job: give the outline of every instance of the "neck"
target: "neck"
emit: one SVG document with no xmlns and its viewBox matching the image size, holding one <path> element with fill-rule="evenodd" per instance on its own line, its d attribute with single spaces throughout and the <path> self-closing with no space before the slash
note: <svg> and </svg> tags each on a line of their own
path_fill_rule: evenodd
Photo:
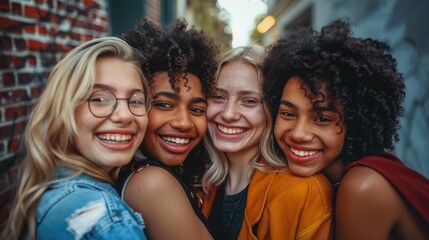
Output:
<svg viewBox="0 0 429 240">
<path fill-rule="evenodd" d="M 225 153 L 228 161 L 229 167 L 225 190 L 226 195 L 230 195 L 238 193 L 242 191 L 249 184 L 252 172 L 253 172 L 254 168 L 252 165 L 252 161 L 258 153 L 258 145 L 254 148 L 248 149 L 245 151 L 236 152 L 232 153 Z"/>
</svg>

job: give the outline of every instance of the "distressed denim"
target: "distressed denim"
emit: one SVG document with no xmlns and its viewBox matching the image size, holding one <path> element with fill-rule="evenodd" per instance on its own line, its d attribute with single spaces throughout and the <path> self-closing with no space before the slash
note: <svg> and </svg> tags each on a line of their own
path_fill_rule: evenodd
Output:
<svg viewBox="0 0 429 240">
<path fill-rule="evenodd" d="M 147 239 L 143 231 L 144 226 L 144 222 L 140 214 L 133 212 L 120 198 L 117 192 L 110 183 L 99 181 L 85 174 L 80 176 L 53 184 L 45 191 L 41 198 L 36 210 L 36 219 L 37 227 L 36 231 L 37 239 Z M 62 167 L 57 169 L 57 179 L 71 176 L 67 169 Z"/>
</svg>

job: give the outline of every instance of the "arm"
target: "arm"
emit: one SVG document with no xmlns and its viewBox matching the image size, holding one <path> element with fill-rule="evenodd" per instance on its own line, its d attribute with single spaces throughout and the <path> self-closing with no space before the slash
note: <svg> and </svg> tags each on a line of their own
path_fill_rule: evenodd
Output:
<svg viewBox="0 0 429 240">
<path fill-rule="evenodd" d="M 391 231 L 398 221 L 401 209 L 403 204 L 399 195 L 386 179 L 374 170 L 366 167 L 353 167 L 342 179 L 338 190 L 336 204 L 336 239 L 388 239 Z"/>
<path fill-rule="evenodd" d="M 136 211 L 141 212 L 146 225 L 145 231 L 149 239 L 212 239 L 208 231 L 196 215 L 180 183 L 166 170 L 158 167 L 150 166 L 133 175 L 126 186 L 125 193 L 125 201 Z"/>
</svg>

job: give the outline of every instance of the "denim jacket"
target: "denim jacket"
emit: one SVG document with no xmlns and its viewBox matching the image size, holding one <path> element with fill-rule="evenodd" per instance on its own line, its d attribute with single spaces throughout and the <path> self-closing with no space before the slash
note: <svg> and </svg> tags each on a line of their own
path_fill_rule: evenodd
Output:
<svg viewBox="0 0 429 240">
<path fill-rule="evenodd" d="M 36 233 L 37 239 L 147 239 L 143 231 L 144 223 L 141 215 L 132 211 L 120 198 L 113 186 L 109 183 L 96 180 L 88 175 L 83 174 L 79 176 L 52 184 L 43 194 L 36 209 Z M 66 167 L 57 168 L 57 179 L 62 179 L 65 177 L 72 177 L 71 173 Z"/>
</svg>

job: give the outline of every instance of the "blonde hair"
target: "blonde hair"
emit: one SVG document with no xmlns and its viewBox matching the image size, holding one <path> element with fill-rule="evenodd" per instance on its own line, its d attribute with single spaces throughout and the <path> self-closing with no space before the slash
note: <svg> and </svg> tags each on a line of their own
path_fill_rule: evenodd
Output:
<svg viewBox="0 0 429 240">
<path fill-rule="evenodd" d="M 253 169 L 258 169 L 265 172 L 276 171 L 282 171 L 285 167 L 285 162 L 276 157 L 274 150 L 274 138 L 272 132 L 272 118 L 268 106 L 264 101 L 262 104 L 266 122 L 259 146 L 260 151 L 258 153 L 252 160 L 252 165 Z M 225 181 L 229 168 L 226 156 L 223 152 L 216 150 L 208 132 L 203 140 L 210 159 L 209 167 L 203 176 L 202 183 L 204 191 L 207 193 L 211 186 L 217 186 Z M 215 76 L 217 81 L 223 65 L 231 62 L 238 61 L 254 66 L 257 72 L 257 78 L 259 82 L 260 91 L 262 92 L 262 85 L 263 77 L 261 67 L 264 55 L 264 47 L 255 45 L 253 46 L 238 47 L 229 51 L 223 55 L 218 64 L 218 68 Z M 261 157 L 262 153 L 268 164 L 258 163 L 258 161 Z M 249 177 L 250 178 L 253 171 L 249 171 Z"/>
<path fill-rule="evenodd" d="M 77 175 L 84 173 L 102 181 L 113 182 L 110 176 L 103 169 L 82 156 L 76 149 L 72 140 L 78 131 L 75 120 L 75 109 L 92 90 L 96 76 L 96 61 L 101 57 L 116 57 L 130 64 L 140 73 L 147 101 L 150 96 L 148 85 L 140 69 L 142 58 L 126 42 L 116 37 L 104 37 L 87 42 L 71 50 L 53 69 L 50 75 L 45 89 L 32 113 L 24 136 L 26 156 L 21 166 L 17 192 L 15 197 L 13 209 L 2 234 L 2 239 L 21 239 L 28 233 L 31 239 L 35 239 L 36 232 L 35 213 L 37 205 L 43 193 L 54 181 L 56 166 L 66 166 L 75 171 Z"/>
</svg>

